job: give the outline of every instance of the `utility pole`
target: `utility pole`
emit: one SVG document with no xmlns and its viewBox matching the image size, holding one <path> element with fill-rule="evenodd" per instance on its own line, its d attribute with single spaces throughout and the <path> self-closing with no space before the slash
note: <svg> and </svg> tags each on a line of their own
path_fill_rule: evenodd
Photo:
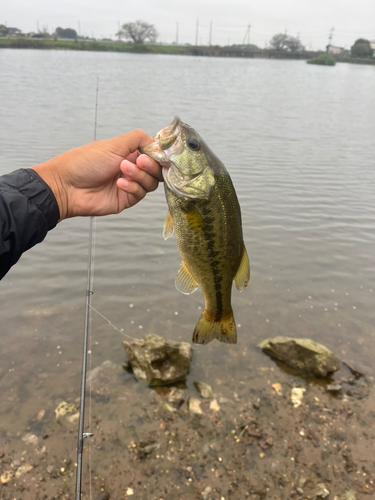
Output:
<svg viewBox="0 0 375 500">
<path fill-rule="evenodd" d="M 196 26 L 196 30 L 195 45 L 196 47 L 198 44 L 198 39 L 199 23 L 199 19 L 197 19 Z"/>
<path fill-rule="evenodd" d="M 210 26 L 209 41 L 209 46 L 211 46 L 212 42 L 212 19 L 210 22 Z"/>
<path fill-rule="evenodd" d="M 329 36 L 329 41 L 327 49 L 327 53 L 329 50 L 330 45 L 331 47 L 331 42 L 333 37 L 333 33 L 335 28 L 333 28 L 335 27 L 331 28 Z"/>
<path fill-rule="evenodd" d="M 249 45 L 250 43 L 250 31 L 251 25 L 248 25 L 247 28 L 244 39 L 243 44 L 244 45 Z"/>
<path fill-rule="evenodd" d="M 176 26 L 176 45 L 178 45 L 179 41 L 179 24 L 177 21 Z"/>
</svg>

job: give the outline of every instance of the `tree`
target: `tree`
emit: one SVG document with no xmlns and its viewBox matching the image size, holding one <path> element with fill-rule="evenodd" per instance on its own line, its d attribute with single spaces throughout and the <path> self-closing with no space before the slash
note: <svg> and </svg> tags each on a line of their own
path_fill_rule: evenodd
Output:
<svg viewBox="0 0 375 500">
<path fill-rule="evenodd" d="M 156 42 L 158 35 L 156 28 L 152 25 L 140 20 L 137 21 L 123 24 L 121 30 L 115 35 L 126 40 L 130 40 L 138 44 L 142 44 L 148 41 L 152 43 Z"/>
<path fill-rule="evenodd" d="M 373 50 L 369 41 L 365 39 L 361 38 L 356 40 L 354 44 L 351 48 L 351 55 L 355 57 L 370 57 L 372 56 L 374 51 Z"/>
<path fill-rule="evenodd" d="M 302 45 L 298 37 L 295 37 L 289 36 L 286 42 L 288 48 L 291 52 L 295 52 L 304 50 L 305 47 Z"/>
<path fill-rule="evenodd" d="M 76 30 L 69 28 L 64 29 L 60 27 L 57 27 L 55 31 L 56 36 L 60 38 L 75 39 L 77 38 L 77 34 Z"/>
<path fill-rule="evenodd" d="M 272 49 L 277 50 L 286 50 L 286 42 L 287 38 L 288 38 L 286 34 L 280 34 L 282 33 L 274 35 L 270 42 L 270 45 Z"/>
<path fill-rule="evenodd" d="M 289 36 L 286 34 L 281 34 L 281 33 L 273 36 L 270 42 L 271 48 L 275 50 L 281 50 L 294 52 L 299 51 L 304 49 L 304 48 L 299 39 L 300 38 Z"/>
</svg>

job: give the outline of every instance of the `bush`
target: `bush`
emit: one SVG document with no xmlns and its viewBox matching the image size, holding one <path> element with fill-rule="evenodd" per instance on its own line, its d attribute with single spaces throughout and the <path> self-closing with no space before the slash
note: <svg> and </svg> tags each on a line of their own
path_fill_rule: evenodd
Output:
<svg viewBox="0 0 375 500">
<path fill-rule="evenodd" d="M 369 41 L 365 39 L 359 38 L 361 39 L 356 40 L 354 44 L 351 48 L 351 55 L 354 57 L 370 57 L 372 56 L 374 51 L 373 50 Z"/>
<path fill-rule="evenodd" d="M 336 59 L 328 54 L 322 54 L 318 56 L 307 60 L 307 63 L 312 64 L 325 65 L 330 66 L 334 66 L 336 63 Z"/>
</svg>

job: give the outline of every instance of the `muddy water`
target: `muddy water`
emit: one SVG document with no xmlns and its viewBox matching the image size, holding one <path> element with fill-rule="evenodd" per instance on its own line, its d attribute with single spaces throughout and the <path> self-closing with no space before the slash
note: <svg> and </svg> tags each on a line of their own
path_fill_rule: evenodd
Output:
<svg viewBox="0 0 375 500">
<path fill-rule="evenodd" d="M 258 341 L 277 334 L 312 338 L 330 347 L 340 358 L 350 358 L 371 366 L 374 356 L 375 238 L 374 171 L 375 143 L 375 84 L 373 67 L 338 64 L 334 69 L 307 65 L 302 61 L 230 60 L 182 57 L 45 51 L 1 50 L 0 55 L 1 70 L 0 173 L 32 165 L 93 139 L 96 79 L 99 75 L 98 138 L 108 138 L 139 126 L 152 134 L 171 121 L 175 113 L 197 130 L 226 165 L 235 184 L 242 209 L 244 236 L 251 262 L 251 283 L 243 293 L 233 292 L 233 304 L 239 337 L 238 345 L 229 347 L 215 343 L 196 349 L 192 370 L 187 383 L 189 391 L 197 379 L 216 385 L 224 383 L 227 391 L 236 392 L 241 383 L 260 389 L 259 371 L 274 364 L 257 351 Z M 88 219 L 63 221 L 42 243 L 27 253 L 0 283 L 0 383 L 2 399 L 0 414 L 2 437 L 12 439 L 32 429 L 44 429 L 35 416 L 44 408 L 49 420 L 54 418 L 53 410 L 62 399 L 74 403 L 79 394 L 88 236 Z M 189 341 L 203 303 L 200 291 L 187 298 L 175 290 L 173 279 L 181 262 L 173 240 L 164 241 L 161 234 L 166 207 L 162 188 L 139 205 L 120 215 L 96 220 L 93 306 L 122 332 L 115 331 L 102 316 L 92 313 L 91 367 L 108 360 L 120 365 L 125 358 L 120 342 L 127 336 L 138 338 L 152 332 L 171 339 Z M 118 398 L 127 386 L 134 409 L 138 407 L 150 391 L 126 374 L 119 376 Z M 93 399 L 94 413 L 106 413 L 107 398 Z M 128 405 L 121 404 L 122 420 L 133 419 Z"/>
</svg>

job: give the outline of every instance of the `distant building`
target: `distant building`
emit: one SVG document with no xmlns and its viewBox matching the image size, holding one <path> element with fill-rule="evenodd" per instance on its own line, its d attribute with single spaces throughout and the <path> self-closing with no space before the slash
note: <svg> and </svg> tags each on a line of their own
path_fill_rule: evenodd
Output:
<svg viewBox="0 0 375 500">
<path fill-rule="evenodd" d="M 369 41 L 370 43 L 371 50 L 372 48 L 374 52 L 373 54 L 373 57 L 375 57 L 375 39 Z"/>
<path fill-rule="evenodd" d="M 328 45 L 327 48 L 327 53 L 329 54 L 338 56 L 343 54 L 345 51 L 345 49 L 341 47 L 330 45 Z"/>
<path fill-rule="evenodd" d="M 13 27 L 9 27 L 9 28 L 2 24 L 0 24 L 0 36 L 18 36 L 22 34 L 20 29 Z"/>
<path fill-rule="evenodd" d="M 10 36 L 17 36 L 21 35 L 21 30 L 20 30 L 17 28 L 13 27 L 9 27 L 7 30 L 7 35 Z"/>
</svg>

